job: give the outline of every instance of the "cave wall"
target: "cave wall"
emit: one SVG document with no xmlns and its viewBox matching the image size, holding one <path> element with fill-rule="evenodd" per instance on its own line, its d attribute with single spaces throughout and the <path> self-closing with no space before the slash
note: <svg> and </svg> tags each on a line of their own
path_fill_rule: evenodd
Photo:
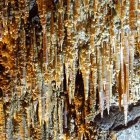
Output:
<svg viewBox="0 0 140 140">
<path fill-rule="evenodd" d="M 0 0 L 0 92 L 0 139 L 35 139 L 39 140 L 46 139 L 62 139 L 66 140 L 71 139 L 79 140 L 88 139 L 93 140 L 99 139 L 103 140 L 108 139 L 126 139 L 131 135 L 133 139 L 133 134 L 127 132 L 139 123 L 139 105 L 135 106 L 140 98 L 139 93 L 139 64 L 140 18 L 140 3 L 135 0 L 104 0 L 52 0 L 48 1 L 42 0 Z"/>
</svg>

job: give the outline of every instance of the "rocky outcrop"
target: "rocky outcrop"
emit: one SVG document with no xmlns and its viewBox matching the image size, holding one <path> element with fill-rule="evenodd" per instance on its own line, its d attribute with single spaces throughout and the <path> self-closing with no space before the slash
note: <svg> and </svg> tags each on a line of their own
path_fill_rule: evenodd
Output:
<svg viewBox="0 0 140 140">
<path fill-rule="evenodd" d="M 135 105 L 133 105 L 133 104 L 129 106 L 128 117 L 128 121 L 127 126 L 125 126 L 124 119 L 123 109 L 122 111 L 119 111 L 119 108 L 114 106 L 113 108 L 113 105 L 110 109 L 110 113 L 108 116 L 107 111 L 106 109 L 104 112 L 104 118 L 101 118 L 99 113 L 97 116 L 96 116 L 94 121 L 96 122 L 97 126 L 101 128 L 102 131 L 110 131 L 110 133 L 114 132 L 114 134 L 117 138 L 117 140 L 122 140 L 122 139 L 126 140 L 131 139 L 139 139 L 139 136 L 134 134 L 138 133 L 137 134 L 139 133 L 140 113 L 140 106 L 139 102 Z"/>
</svg>

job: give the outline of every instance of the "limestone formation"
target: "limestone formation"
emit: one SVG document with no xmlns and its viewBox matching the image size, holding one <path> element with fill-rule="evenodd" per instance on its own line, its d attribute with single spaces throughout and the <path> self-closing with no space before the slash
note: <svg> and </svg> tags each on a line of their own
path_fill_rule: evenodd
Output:
<svg viewBox="0 0 140 140">
<path fill-rule="evenodd" d="M 139 92 L 140 88 L 139 80 L 140 80 L 139 62 L 140 44 L 140 0 L 35 0 L 0 0 L 0 79 L 0 139 L 34 139 L 75 140 L 79 140 L 88 139 L 92 140 L 101 139 L 111 139 L 112 132 L 105 132 L 101 130 L 94 120 L 97 114 L 101 113 L 101 118 L 104 118 L 104 111 L 106 108 L 109 115 L 111 105 L 119 106 L 120 111 L 123 107 L 125 125 L 127 125 L 127 120 L 129 104 L 137 102 L 140 98 Z"/>
</svg>

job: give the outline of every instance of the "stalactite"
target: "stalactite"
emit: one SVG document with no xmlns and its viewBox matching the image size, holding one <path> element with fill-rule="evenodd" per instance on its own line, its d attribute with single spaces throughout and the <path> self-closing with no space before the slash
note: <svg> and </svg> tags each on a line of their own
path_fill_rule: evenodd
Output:
<svg viewBox="0 0 140 140">
<path fill-rule="evenodd" d="M 7 0 L 0 0 L 0 66 L 1 70 L 0 77 L 0 99 L 0 118 L 5 122 L 0 124 L 0 139 L 14 139 L 18 137 L 22 139 L 57 139 L 61 136 L 61 139 L 91 139 L 95 136 L 90 136 L 89 123 L 94 121 L 95 116 L 100 112 L 102 118 L 105 108 L 109 114 L 111 105 L 118 105 L 120 110 L 123 105 L 124 109 L 124 122 L 127 126 L 127 117 L 129 104 L 134 103 L 140 99 L 139 94 L 140 87 L 139 84 L 139 73 L 138 56 L 140 52 L 139 46 L 140 42 L 140 2 L 135 0 L 106 1 L 90 0 L 54 0 L 50 1 L 40 0 L 27 0 L 23 1 Z M 13 122 L 20 126 L 14 126 Z M 8 106 L 5 110 L 4 106 Z"/>
</svg>

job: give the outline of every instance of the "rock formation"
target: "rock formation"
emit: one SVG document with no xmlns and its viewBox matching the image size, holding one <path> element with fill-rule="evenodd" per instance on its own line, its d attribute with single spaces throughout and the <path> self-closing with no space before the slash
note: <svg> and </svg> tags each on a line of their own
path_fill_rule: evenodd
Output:
<svg viewBox="0 0 140 140">
<path fill-rule="evenodd" d="M 140 40 L 140 2 L 137 0 L 35 0 L 0 0 L 0 90 L 0 139 L 6 139 L 10 140 L 15 139 L 33 139 L 41 140 L 45 139 L 64 140 L 80 140 L 87 139 L 91 140 L 102 139 L 110 139 L 114 137 L 115 130 L 109 131 L 105 131 L 97 122 L 95 119 L 100 112 L 101 120 L 104 118 L 104 110 L 106 109 L 109 116 L 111 106 L 118 106 L 118 110 L 123 110 L 124 116 L 123 121 L 127 127 L 129 104 L 135 104 L 140 99 L 139 92 L 140 88 L 139 84 L 140 76 L 139 66 Z"/>
</svg>

